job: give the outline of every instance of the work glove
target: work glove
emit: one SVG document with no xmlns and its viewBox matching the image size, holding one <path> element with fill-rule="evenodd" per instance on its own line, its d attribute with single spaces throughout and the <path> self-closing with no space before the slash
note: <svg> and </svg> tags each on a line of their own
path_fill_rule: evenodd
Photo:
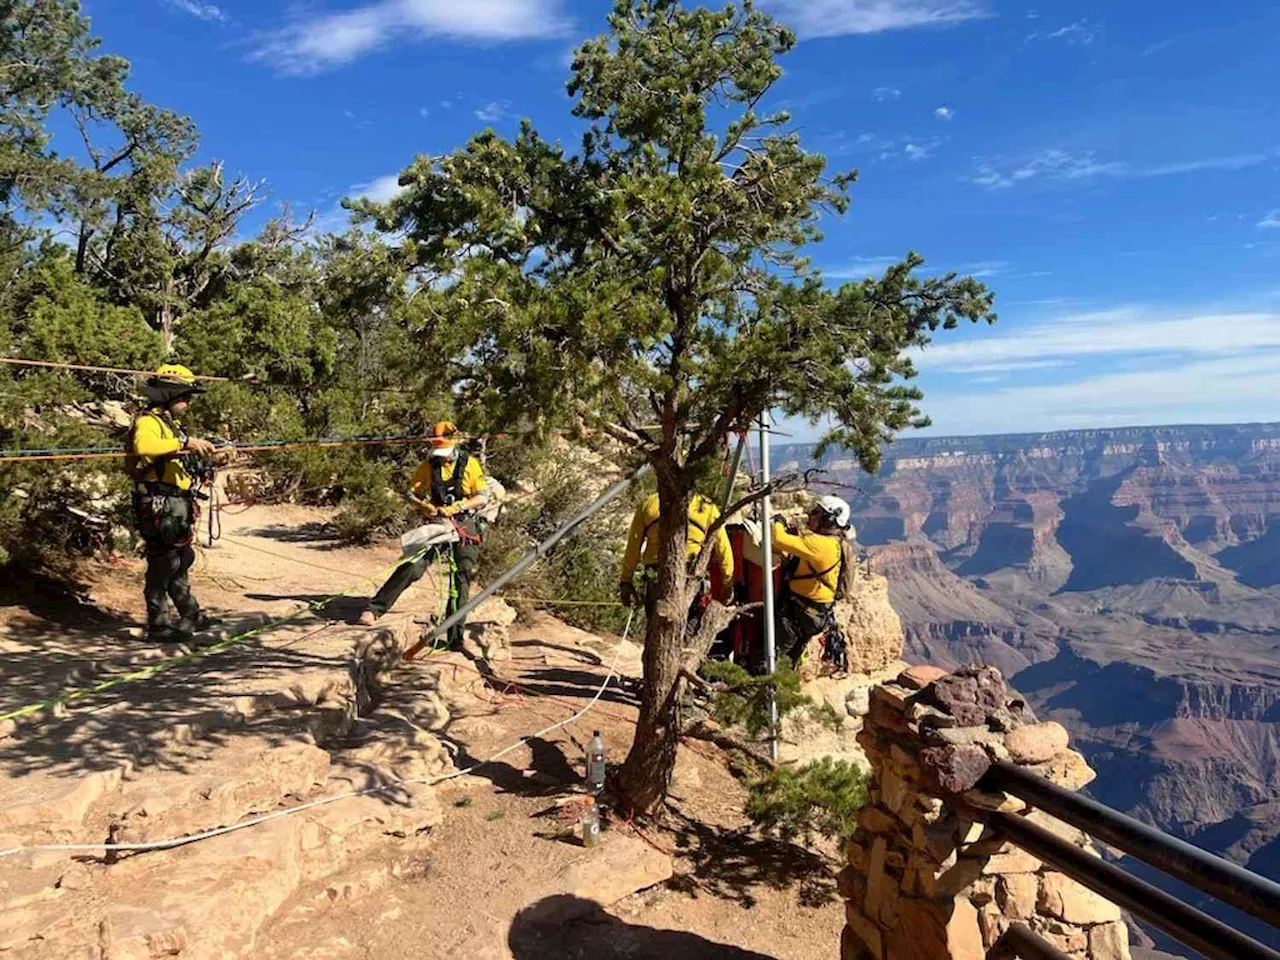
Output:
<svg viewBox="0 0 1280 960">
<path fill-rule="evenodd" d="M 637 596 L 635 588 L 633 583 L 629 581 L 622 581 L 619 586 L 619 599 L 622 605 L 629 608 L 636 605 Z"/>
<path fill-rule="evenodd" d="M 214 453 L 215 449 L 213 444 L 206 440 L 194 438 L 188 438 L 186 442 L 185 449 L 190 452 L 202 457 L 211 457 Z"/>
</svg>

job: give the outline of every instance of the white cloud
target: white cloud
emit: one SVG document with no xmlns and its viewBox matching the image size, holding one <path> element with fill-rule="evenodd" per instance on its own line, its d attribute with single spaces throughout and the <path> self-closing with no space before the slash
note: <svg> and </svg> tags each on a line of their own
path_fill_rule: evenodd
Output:
<svg viewBox="0 0 1280 960">
<path fill-rule="evenodd" d="M 890 86 L 877 86 L 872 92 L 873 99 L 883 102 L 883 101 L 900 99 L 902 94 L 901 90 Z"/>
<path fill-rule="evenodd" d="M 228 19 L 226 14 L 216 5 L 198 0 L 166 0 L 168 5 L 200 19 L 211 22 L 224 22 Z"/>
<path fill-rule="evenodd" d="M 1271 229 L 1280 229 L 1280 207 L 1267 212 L 1257 224 L 1258 228 Z"/>
<path fill-rule="evenodd" d="M 505 100 L 490 102 L 481 108 L 474 111 L 475 117 L 483 123 L 490 124 L 499 123 L 509 116 L 508 110 L 511 102 Z"/>
<path fill-rule="evenodd" d="M 1002 364 L 1103 357 L 1169 355 L 1198 356 L 1223 356 L 1269 349 L 1280 349 L 1280 313 L 1234 313 L 1161 316 L 1136 306 L 1060 317 L 1019 327 L 1015 333 L 933 345 L 912 354 L 923 370 L 960 372 Z"/>
<path fill-rule="evenodd" d="M 876 257 L 860 257 L 831 268 L 823 268 L 824 276 L 834 279 L 861 279 L 872 276 L 879 276 L 890 267 L 900 262 L 901 258 L 892 256 L 880 256 Z"/>
<path fill-rule="evenodd" d="M 370 181 L 353 185 L 350 189 L 350 196 L 357 198 L 367 199 L 380 203 L 387 203 L 403 192 L 404 188 L 400 186 L 398 181 L 399 173 L 382 176 Z"/>
<path fill-rule="evenodd" d="M 1007 272 L 1012 265 L 1009 261 L 1001 260 L 988 260 L 962 264 L 956 268 L 956 273 L 981 278 L 990 277 Z"/>
<path fill-rule="evenodd" d="M 911 142 L 907 142 L 904 147 L 904 154 L 907 159 L 914 161 L 922 160 L 928 156 L 930 147 Z"/>
<path fill-rule="evenodd" d="M 1136 174 L 1140 176 L 1163 176 L 1215 170 L 1236 171 L 1259 165 L 1272 158 L 1275 154 L 1261 153 L 1254 153 L 1177 162 L 1141 169 Z"/>
<path fill-rule="evenodd" d="M 470 0 L 466 4 L 451 0 L 382 0 L 341 12 L 300 17 L 260 40 L 254 58 L 273 64 L 282 73 L 307 75 L 349 63 L 396 40 L 433 38 L 488 43 L 562 36 L 571 26 L 562 0 Z"/>
<path fill-rule="evenodd" d="M 1073 46 L 1086 46 L 1092 44 L 1101 33 L 1101 26 L 1086 19 L 1082 19 L 1043 35 L 1043 39 L 1061 41 Z M 1032 38 L 1036 38 L 1037 34 L 1032 34 Z"/>
<path fill-rule="evenodd" d="M 1201 423 L 1280 420 L 1280 350 L 1235 357 L 1200 359 L 1132 372 L 1110 373 L 1064 383 L 1041 386 L 1015 386 L 998 390 L 986 389 L 972 393 L 945 393 L 938 391 L 928 394 L 924 410 L 935 417 L 934 434 L 1015 432 L 1161 423 Z"/>
<path fill-rule="evenodd" d="M 447 99 L 443 99 L 439 101 L 440 106 L 444 109 L 452 109 L 453 105 L 452 101 Z"/>
<path fill-rule="evenodd" d="M 911 28 L 950 26 L 989 15 L 986 5 L 978 0 L 771 0 L 768 4 L 784 23 L 805 38 L 828 37 L 874 33 Z"/>
<path fill-rule="evenodd" d="M 1027 360 L 1025 361 L 1016 361 L 976 364 L 966 367 L 964 372 L 973 374 L 980 373 L 1003 373 L 1032 370 L 1066 367 L 1071 365 L 1071 361 L 1065 360 Z"/>
<path fill-rule="evenodd" d="M 1134 178 L 1160 177 L 1210 171 L 1236 171 L 1262 164 L 1275 157 L 1276 153 L 1257 153 L 1195 159 L 1151 166 L 1140 166 L 1122 162 L 1100 160 L 1094 151 L 1072 151 L 1060 149 L 1046 149 L 1022 161 L 994 160 L 978 163 L 974 174 L 967 179 L 990 190 L 1006 189 L 1021 182 L 1036 180 L 1045 182 L 1086 180 L 1099 177 Z"/>
<path fill-rule="evenodd" d="M 944 121 L 949 121 L 953 118 L 955 114 L 953 110 L 945 106 L 937 107 L 933 112 L 935 117 Z"/>
<path fill-rule="evenodd" d="M 426 118 L 430 117 L 430 108 L 424 106 L 419 109 L 419 113 L 421 117 Z"/>
</svg>

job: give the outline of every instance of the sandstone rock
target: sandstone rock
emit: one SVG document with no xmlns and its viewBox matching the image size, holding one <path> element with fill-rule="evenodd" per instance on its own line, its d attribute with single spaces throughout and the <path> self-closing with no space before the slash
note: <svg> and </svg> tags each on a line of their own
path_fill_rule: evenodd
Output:
<svg viewBox="0 0 1280 960">
<path fill-rule="evenodd" d="M 1097 774 L 1087 763 L 1082 755 L 1073 750 L 1066 750 L 1048 762 L 1029 768 L 1041 774 L 1052 782 L 1069 790 L 1079 790 L 1093 781 Z"/>
<path fill-rule="evenodd" d="M 1010 732 L 1005 740 L 1005 745 L 1014 761 L 1023 764 L 1035 764 L 1047 762 L 1067 750 L 1069 745 L 1069 734 L 1060 724 L 1051 721 L 1028 726 L 1024 726 Z"/>
<path fill-rule="evenodd" d="M 993 667 L 963 667 L 953 673 L 936 681 L 926 688 L 929 700 L 956 718 L 962 726 L 976 726 L 985 724 L 990 716 L 1005 707 L 1008 696 L 1007 686 L 1001 673 Z"/>
<path fill-rule="evenodd" d="M 899 904 L 899 922 L 896 928 L 889 932 L 885 942 L 885 960 L 936 960 L 940 957 L 949 957 L 948 948 L 946 922 L 937 904 L 929 900 L 903 899 Z"/>
<path fill-rule="evenodd" d="M 859 685 L 850 689 L 845 700 L 845 708 L 848 715 L 855 718 L 864 716 L 870 711 L 870 699 L 871 687 L 866 685 Z"/>
<path fill-rule="evenodd" d="M 988 904 L 979 909 L 978 920 L 985 950 L 990 950 L 1003 936 L 1010 926 L 1010 921 L 994 904 Z"/>
<path fill-rule="evenodd" d="M 909 721 L 918 725 L 923 730 L 928 730 L 952 728 L 957 726 L 957 721 L 954 717 L 931 705 L 918 702 L 912 702 L 906 712 L 906 716 Z"/>
<path fill-rule="evenodd" d="M 869 807 L 864 809 L 859 819 L 860 825 L 869 832 L 875 834 L 884 834 L 897 829 L 900 822 L 879 807 Z"/>
<path fill-rule="evenodd" d="M 1094 926 L 1088 932 L 1090 960 L 1130 960 L 1129 939 L 1127 928 L 1121 921 Z"/>
<path fill-rule="evenodd" d="M 873 706 L 878 704 L 887 707 L 896 712 L 901 713 L 907 709 L 911 692 L 895 684 L 885 683 L 872 688 L 870 698 Z"/>
<path fill-rule="evenodd" d="M 1011 920 L 1025 920 L 1035 916 L 1039 892 L 1039 880 L 1033 873 L 1003 875 L 998 878 L 996 889 L 996 901 L 1003 913 Z"/>
<path fill-rule="evenodd" d="M 549 895 L 564 894 L 581 901 L 590 901 L 607 906 L 635 892 L 669 880 L 673 874 L 673 860 L 638 838 L 614 831 L 610 833 L 598 847 L 586 852 L 583 856 L 562 868 L 552 881 L 553 889 Z"/>
<path fill-rule="evenodd" d="M 855 903 L 847 903 L 846 908 L 846 932 L 852 935 L 856 943 L 860 944 L 864 952 L 877 960 L 885 960 L 885 956 L 882 935 L 879 926 L 862 914 L 860 909 Z M 842 950 L 844 939 L 842 935 Z M 859 956 L 855 951 L 854 956 Z"/>
<path fill-rule="evenodd" d="M 986 951 L 977 911 L 965 897 L 959 897 L 955 900 L 954 909 L 947 923 L 946 932 L 948 952 L 945 956 L 952 960 L 986 960 Z"/>
<path fill-rule="evenodd" d="M 835 613 L 848 641 L 850 673 L 869 674 L 881 670 L 900 659 L 905 641 L 901 620 L 890 601 L 887 578 L 876 574 L 859 576 L 851 594 L 837 605 Z"/>
<path fill-rule="evenodd" d="M 85 774 L 74 771 L 54 771 L 50 773 L 12 778 L 0 785 L 0 831 L 9 830 L 27 835 L 39 828 L 69 829 L 79 826 L 96 803 L 119 787 L 128 768 L 122 766 L 114 769 L 97 771 Z"/>
<path fill-rule="evenodd" d="M 1071 844 L 1078 846 L 1084 846 L 1089 840 L 1086 834 L 1076 828 L 1062 822 L 1042 811 L 1033 810 L 1025 815 L 1026 821 L 1042 828 Z"/>
<path fill-rule="evenodd" d="M 888 769 L 881 769 L 879 785 L 882 803 L 893 813 L 900 816 L 907 807 L 914 802 L 914 792 L 906 781 L 900 776 Z"/>
<path fill-rule="evenodd" d="M 888 845 L 886 838 L 882 836 L 876 838 L 872 845 L 867 872 L 867 887 L 863 905 L 864 914 L 871 917 L 878 917 L 886 888 L 892 881 L 886 873 L 885 867 Z"/>
<path fill-rule="evenodd" d="M 922 764 L 942 792 L 954 794 L 964 792 L 974 788 L 990 768 L 991 762 L 986 753 L 980 746 L 948 746 L 926 748 L 921 755 Z"/>
<path fill-rule="evenodd" d="M 851 866 L 846 866 L 837 873 L 837 890 L 840 896 L 845 900 L 859 905 L 865 896 L 866 888 L 866 881 L 862 873 L 856 870 Z"/>
<path fill-rule="evenodd" d="M 944 677 L 949 675 L 949 671 L 937 666 L 925 664 L 912 666 L 900 674 L 897 679 L 898 684 L 908 689 L 915 690 L 922 690 L 930 684 Z"/>
<path fill-rule="evenodd" d="M 1019 813 L 1027 809 L 1027 804 L 1018 798 L 1002 793 L 993 793 L 982 790 L 970 790 L 964 794 L 964 801 L 970 805 L 985 810 L 1012 813 Z"/>
<path fill-rule="evenodd" d="M 1065 875 L 1051 872 L 1042 877 L 1038 902 L 1040 913 L 1071 923 L 1084 925 L 1122 921 L 1120 908 Z"/>
<path fill-rule="evenodd" d="M 1015 847 L 1010 852 L 993 856 L 979 860 L 983 865 L 982 873 L 1000 875 L 1034 873 L 1041 869 L 1042 863 L 1031 854 Z"/>
</svg>

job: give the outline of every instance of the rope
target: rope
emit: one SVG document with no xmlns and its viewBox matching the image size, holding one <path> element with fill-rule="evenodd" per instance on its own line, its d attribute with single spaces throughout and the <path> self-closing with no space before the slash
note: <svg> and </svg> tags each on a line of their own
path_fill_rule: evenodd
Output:
<svg viewBox="0 0 1280 960">
<path fill-rule="evenodd" d="M 283 440 L 240 442 L 230 442 L 216 445 L 218 449 L 228 449 L 240 452 L 258 452 L 307 447 L 339 447 L 413 444 L 433 439 L 430 434 L 408 435 L 312 438 L 299 440 Z M 10 462 L 118 458 L 123 458 L 127 455 L 125 450 L 120 446 L 89 448 L 41 448 L 0 450 L 0 462 Z M 460 439 L 474 439 L 468 435 Z"/>
<path fill-rule="evenodd" d="M 287 616 L 261 625 L 243 633 L 231 636 L 201 649 L 187 652 L 139 670 L 103 681 L 87 687 L 70 689 L 54 697 L 22 707 L 0 715 L 0 721 L 13 720 L 66 704 L 131 683 L 149 679 L 176 666 L 215 654 L 268 631 L 293 622 L 303 616 L 325 606 L 335 600 L 347 596 L 354 589 L 367 583 L 380 581 L 403 564 L 415 562 L 431 548 L 426 548 L 414 556 L 400 559 L 372 575 L 361 579 L 341 592 L 306 604 Z"/>
<path fill-rule="evenodd" d="M 117 852 L 128 851 L 137 852 L 165 850 L 217 837 L 344 800 L 388 792 L 405 786 L 421 784 L 432 786 L 466 775 L 492 763 L 523 746 L 529 741 L 542 737 L 582 718 L 598 703 L 615 674 L 624 644 L 628 639 L 634 618 L 634 613 L 629 618 L 606 677 L 586 706 L 567 719 L 553 724 L 525 737 L 486 759 L 450 773 L 435 777 L 404 780 L 363 790 L 341 793 L 275 812 L 240 823 L 203 832 L 198 834 L 154 842 L 98 844 L 24 845 L 0 851 L 0 859 L 26 851 L 51 852 Z"/>
</svg>

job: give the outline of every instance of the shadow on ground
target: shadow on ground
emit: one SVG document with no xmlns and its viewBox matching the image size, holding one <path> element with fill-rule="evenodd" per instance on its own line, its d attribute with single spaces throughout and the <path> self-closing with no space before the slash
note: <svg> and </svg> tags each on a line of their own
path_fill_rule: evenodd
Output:
<svg viewBox="0 0 1280 960">
<path fill-rule="evenodd" d="M 245 593 L 246 599 L 263 602 L 295 602 L 312 608 L 312 613 L 317 617 L 331 622 L 355 624 L 361 614 L 367 608 L 367 597 L 346 595 L 336 596 L 317 594 L 289 594 Z"/>
<path fill-rule="evenodd" d="M 508 937 L 508 947 L 516 960 L 544 960 L 548 958 L 611 960 L 672 960 L 679 958 L 698 958 L 702 960 L 774 960 L 767 955 L 715 942 L 694 934 L 630 924 L 609 915 L 595 902 L 567 895 L 547 897 L 523 910 L 514 918 Z"/>
<path fill-rule="evenodd" d="M 319 550 L 335 550 L 345 546 L 332 526 L 324 523 L 313 522 L 295 526 L 279 524 L 237 531 L 239 537 L 260 538 L 284 543 L 305 544 L 314 544 Z"/>
<path fill-rule="evenodd" d="M 682 814 L 673 804 L 666 813 L 675 820 L 677 852 L 692 861 L 694 872 L 672 880 L 668 885 L 688 893 L 700 892 L 752 908 L 758 903 L 752 889 L 764 886 L 777 890 L 795 887 L 799 890 L 799 904 L 814 909 L 835 901 L 838 896 L 835 878 L 829 863 L 821 855 L 780 839 L 754 835 L 747 829 L 723 829 Z"/>
</svg>

